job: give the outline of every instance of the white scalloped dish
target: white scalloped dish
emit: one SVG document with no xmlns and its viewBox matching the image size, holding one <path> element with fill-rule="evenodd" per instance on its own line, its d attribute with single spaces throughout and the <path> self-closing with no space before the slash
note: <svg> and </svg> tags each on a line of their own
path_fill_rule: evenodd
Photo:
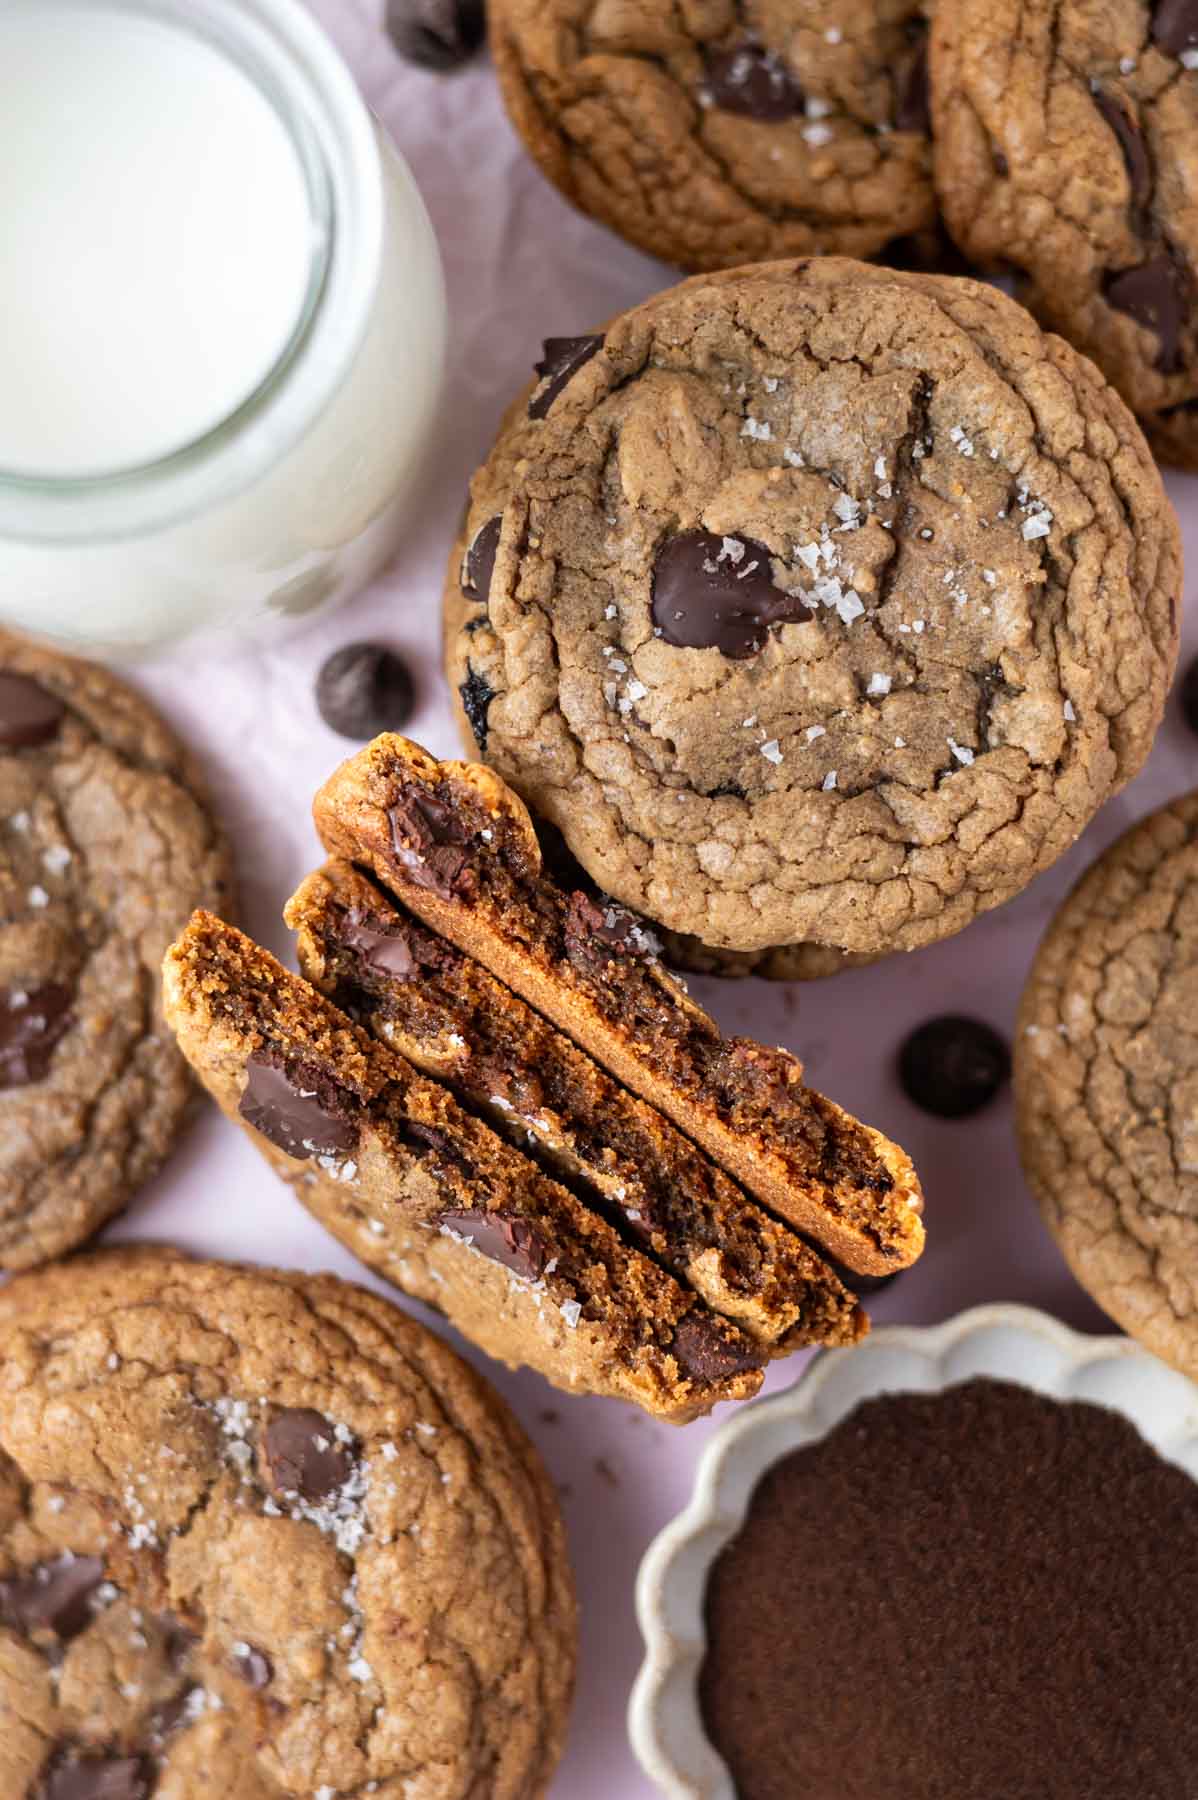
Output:
<svg viewBox="0 0 1198 1800">
<path fill-rule="evenodd" d="M 889 1392 L 935 1392 L 979 1376 L 1015 1382 L 1051 1398 L 1094 1402 L 1123 1414 L 1159 1454 L 1198 1480 L 1198 1388 L 1124 1338 L 1081 1336 L 1035 1309 L 1006 1305 L 975 1307 L 937 1327 L 879 1329 L 860 1348 L 825 1352 L 812 1362 L 794 1388 L 736 1412 L 708 1443 L 697 1469 L 694 1493 L 686 1509 L 654 1541 L 640 1566 L 636 1608 L 647 1651 L 630 1700 L 629 1724 L 633 1748 L 646 1773 L 670 1800 L 737 1800 L 728 1770 L 705 1736 L 699 1712 L 697 1679 L 704 1652 L 703 1606 L 709 1567 L 743 1522 L 751 1496 L 764 1472 L 784 1454 L 821 1439 L 863 1400 Z"/>
</svg>

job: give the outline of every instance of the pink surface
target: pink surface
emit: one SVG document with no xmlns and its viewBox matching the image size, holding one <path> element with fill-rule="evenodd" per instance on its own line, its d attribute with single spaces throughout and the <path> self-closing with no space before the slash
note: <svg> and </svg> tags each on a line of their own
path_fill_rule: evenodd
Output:
<svg viewBox="0 0 1198 1800">
<path fill-rule="evenodd" d="M 440 575 L 470 473 L 486 450 L 501 409 L 539 354 L 541 337 L 584 330 L 670 281 L 672 274 L 571 213 L 533 169 L 507 126 L 486 64 L 443 80 L 400 66 L 365 0 L 324 0 L 319 10 L 411 164 L 428 203 L 445 255 L 453 320 L 453 360 L 440 444 L 430 451 L 428 497 L 393 573 L 351 607 L 277 647 L 201 664 L 189 655 L 140 675 L 142 684 L 201 751 L 239 852 L 245 924 L 275 949 L 285 949 L 280 905 L 319 854 L 307 811 L 313 789 L 351 747 L 325 729 L 313 709 L 313 676 L 327 652 L 354 637 L 381 636 L 403 650 L 421 676 L 421 706 L 411 731 L 439 753 L 457 751 L 437 655 Z M 928 1197 L 929 1248 L 920 1266 L 879 1298 L 876 1320 L 929 1323 L 985 1299 L 1039 1304 L 1080 1329 L 1103 1330 L 1103 1318 L 1072 1281 L 1040 1223 L 1018 1167 L 1006 1097 L 977 1121 L 944 1125 L 907 1105 L 891 1074 L 894 1049 L 911 1026 L 946 1008 L 979 1014 L 1009 1033 L 1022 978 L 1051 911 L 1083 866 L 1133 820 L 1196 782 L 1198 747 L 1172 708 L 1146 773 L 1104 812 L 1070 856 L 1019 900 L 945 945 L 812 987 L 695 983 L 697 994 L 727 1026 L 791 1046 L 806 1060 L 812 1081 L 904 1143 L 919 1163 Z M 623 1714 L 641 1651 L 633 1613 L 634 1571 L 651 1537 L 684 1503 L 709 1424 L 673 1431 L 614 1403 L 560 1397 L 537 1377 L 497 1369 L 466 1350 L 511 1401 L 561 1485 L 582 1597 L 583 1639 L 580 1688 L 568 1753 L 552 1792 L 557 1800 L 647 1800 L 653 1792 L 628 1750 Z M 109 1236 L 167 1238 L 198 1252 L 338 1271 L 363 1280 L 361 1267 L 302 1213 L 239 1134 L 209 1112 L 162 1176 Z M 1171 492 L 1198 533 L 1198 487 L 1174 477 Z M 770 1389 L 790 1383 L 799 1360 L 774 1368 Z"/>
</svg>

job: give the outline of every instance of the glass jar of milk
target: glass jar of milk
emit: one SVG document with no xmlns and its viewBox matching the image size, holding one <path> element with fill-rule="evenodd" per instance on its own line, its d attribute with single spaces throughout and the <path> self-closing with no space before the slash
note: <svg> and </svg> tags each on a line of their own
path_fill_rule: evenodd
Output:
<svg viewBox="0 0 1198 1800">
<path fill-rule="evenodd" d="M 439 255 L 426 212 L 407 168 L 375 127 L 348 72 L 300 0 L 0 0 L 0 620 L 57 642 L 115 656 L 136 656 L 196 634 L 303 616 L 364 584 L 391 554 L 426 453 L 442 381 L 447 317 Z"/>
</svg>

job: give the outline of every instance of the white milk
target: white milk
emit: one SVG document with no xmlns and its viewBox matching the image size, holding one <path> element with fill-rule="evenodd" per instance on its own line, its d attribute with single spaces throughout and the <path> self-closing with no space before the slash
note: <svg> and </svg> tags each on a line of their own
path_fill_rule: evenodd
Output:
<svg viewBox="0 0 1198 1800">
<path fill-rule="evenodd" d="M 55 639 L 117 654 L 136 654 L 206 628 L 293 616 L 340 597 L 371 576 L 392 547 L 435 413 L 444 357 L 445 315 L 439 258 L 424 209 L 406 168 L 377 135 L 342 64 L 296 0 L 0 0 L 0 618 Z"/>
</svg>

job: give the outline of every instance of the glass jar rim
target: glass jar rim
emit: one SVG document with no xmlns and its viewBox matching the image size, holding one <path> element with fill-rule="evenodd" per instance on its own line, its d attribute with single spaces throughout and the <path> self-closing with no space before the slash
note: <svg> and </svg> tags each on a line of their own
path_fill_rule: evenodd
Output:
<svg viewBox="0 0 1198 1800">
<path fill-rule="evenodd" d="M 297 0 L 69 0 L 70 4 L 144 15 L 199 36 L 236 63 L 274 108 L 299 155 L 312 209 L 313 251 L 308 291 L 299 320 L 282 352 L 253 393 L 206 433 L 157 460 L 113 471 L 64 477 L 0 470 L 0 539 L 79 545 L 145 536 L 213 508 L 254 484 L 306 434 L 336 393 L 364 337 L 377 289 L 382 255 L 384 195 L 379 149 L 371 116 L 348 69 L 323 29 Z"/>
</svg>

